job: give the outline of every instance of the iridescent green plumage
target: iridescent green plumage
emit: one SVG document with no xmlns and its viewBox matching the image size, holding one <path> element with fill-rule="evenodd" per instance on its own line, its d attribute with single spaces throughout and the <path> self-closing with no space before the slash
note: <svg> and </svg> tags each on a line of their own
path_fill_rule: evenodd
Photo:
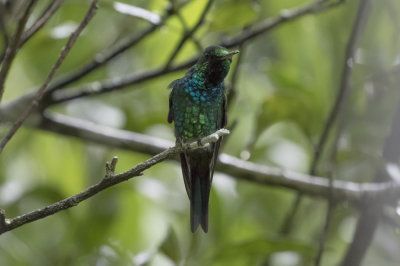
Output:
<svg viewBox="0 0 400 266">
<path fill-rule="evenodd" d="M 199 139 L 213 133 L 226 125 L 226 99 L 223 81 L 229 70 L 233 55 L 238 51 L 230 52 L 225 48 L 218 46 L 211 46 L 206 49 L 196 64 L 188 70 L 184 77 L 174 81 L 168 86 L 172 88 L 169 101 L 170 108 L 168 115 L 168 123 L 174 122 L 177 141 L 186 142 Z M 191 202 L 191 229 L 193 233 L 201 223 L 204 232 L 208 232 L 208 202 L 214 167 L 220 144 L 220 139 L 217 143 L 213 144 L 208 147 L 186 152 L 180 155 L 183 175 L 187 192 Z"/>
</svg>

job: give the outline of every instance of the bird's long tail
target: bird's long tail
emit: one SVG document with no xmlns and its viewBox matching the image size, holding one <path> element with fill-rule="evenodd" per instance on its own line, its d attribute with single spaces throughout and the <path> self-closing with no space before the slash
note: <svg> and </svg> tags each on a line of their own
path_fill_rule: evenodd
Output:
<svg viewBox="0 0 400 266">
<path fill-rule="evenodd" d="M 191 168 L 191 178 L 192 180 L 190 205 L 191 207 L 191 231 L 195 232 L 197 228 L 200 224 L 204 232 L 208 232 L 208 224 L 209 202 L 209 197 L 211 184 L 210 183 L 210 173 L 209 164 L 200 164 L 195 166 Z"/>
<path fill-rule="evenodd" d="M 199 150 L 194 151 L 181 155 L 181 160 L 184 178 L 187 191 L 190 199 L 191 227 L 191 231 L 195 232 L 200 224 L 204 232 L 208 232 L 208 228 L 209 198 L 214 164 L 213 151 L 202 149 Z"/>
</svg>

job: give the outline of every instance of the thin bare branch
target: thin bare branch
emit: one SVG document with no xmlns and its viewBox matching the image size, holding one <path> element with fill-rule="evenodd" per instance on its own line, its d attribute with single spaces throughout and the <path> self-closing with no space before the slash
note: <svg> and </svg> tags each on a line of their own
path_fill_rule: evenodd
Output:
<svg viewBox="0 0 400 266">
<path fill-rule="evenodd" d="M 175 66 L 172 66 L 167 69 L 163 67 L 158 68 L 141 73 L 136 73 L 126 77 L 113 80 L 109 80 L 101 82 L 94 82 L 80 86 L 81 89 L 77 92 L 55 95 L 49 100 L 47 104 L 56 104 L 84 97 L 100 94 L 107 93 L 140 83 L 147 80 L 159 77 L 166 74 L 182 70 L 192 65 L 197 61 L 198 57 L 196 56 L 188 60 Z M 327 1 L 316 1 L 304 7 L 296 8 L 284 12 L 280 15 L 266 20 L 259 23 L 258 26 L 254 26 L 254 30 L 247 29 L 235 38 L 221 42 L 220 45 L 230 48 L 237 46 L 273 29 L 280 25 L 290 21 L 293 21 L 309 14 L 321 12 L 334 7 L 342 3 L 343 1 L 334 2 L 336 5 L 325 3 Z M 54 86 L 58 88 L 66 86 L 66 84 L 62 84 Z"/>
<path fill-rule="evenodd" d="M 97 184 L 93 185 L 79 193 L 75 195 L 40 209 L 35 210 L 29 213 L 10 219 L 4 219 L 4 212 L 0 212 L 0 234 L 12 230 L 21 226 L 49 216 L 63 210 L 76 206 L 81 202 L 112 186 L 128 180 L 134 177 L 142 175 L 143 172 L 153 166 L 183 151 L 204 147 L 210 143 L 218 141 L 219 138 L 230 133 L 225 129 L 221 129 L 216 132 L 203 138 L 199 141 L 182 145 L 178 145 L 167 149 L 147 160 L 124 172 L 118 174 L 114 174 L 115 167 L 118 159 L 114 157 L 111 164 L 107 164 L 105 176 Z"/>
<path fill-rule="evenodd" d="M 15 124 L 11 128 L 4 138 L 0 141 L 0 154 L 4 148 L 7 143 L 13 136 L 28 117 L 34 109 L 38 106 L 41 99 L 44 93 L 51 81 L 54 75 L 63 62 L 64 60 L 75 43 L 80 34 L 94 15 L 97 8 L 97 4 L 98 0 L 93 0 L 91 5 L 88 11 L 83 20 L 78 27 L 72 34 L 63 50 L 62 50 L 60 55 L 55 64 L 51 70 L 43 85 L 39 89 L 36 94 L 32 102 L 25 110 L 21 116 Z"/>
<path fill-rule="evenodd" d="M 325 123 L 320 139 L 314 149 L 314 153 L 312 162 L 310 166 L 309 173 L 311 175 L 315 175 L 317 171 L 317 167 L 332 127 L 342 108 L 347 100 L 347 97 L 349 89 L 349 81 L 352 69 L 351 66 L 354 54 L 359 36 L 358 31 L 354 33 L 354 27 L 350 37 L 350 39 L 347 45 L 345 59 L 345 63 L 341 77 L 341 83 L 333 106 Z M 292 227 L 292 223 L 302 200 L 302 194 L 299 192 L 294 200 L 291 208 L 286 217 L 282 227 L 281 232 L 287 234 Z M 334 3 L 325 3 L 328 1 L 316 1 L 315 6 L 316 10 L 321 10 L 342 4 L 345 1 L 338 1 Z M 312 8 L 308 9 L 306 7 L 305 12 L 312 12 Z"/>
<path fill-rule="evenodd" d="M 4 93 L 4 87 L 7 76 L 13 61 L 17 53 L 18 49 L 25 26 L 33 8 L 37 1 L 35 0 L 31 0 L 27 5 L 23 15 L 19 21 L 16 32 L 9 43 L 5 53 L 4 61 L 1 68 L 0 73 L 0 103 Z"/>
<path fill-rule="evenodd" d="M 348 96 L 350 89 L 350 77 L 352 72 L 354 61 L 354 57 L 355 51 L 358 46 L 358 42 L 365 24 L 365 13 L 368 13 L 367 6 L 368 8 L 368 4 L 363 4 L 369 2 L 369 0 L 366 1 L 362 0 L 360 5 L 361 5 L 354 23 L 350 37 L 346 47 L 343 70 L 342 71 L 340 84 L 336 98 L 333 106 L 329 114 L 327 119 L 322 133 L 318 143 L 315 149 L 314 159 L 311 168 L 312 172 L 316 172 L 316 167 L 321 157 L 324 148 L 333 125 L 347 101 Z"/>
</svg>

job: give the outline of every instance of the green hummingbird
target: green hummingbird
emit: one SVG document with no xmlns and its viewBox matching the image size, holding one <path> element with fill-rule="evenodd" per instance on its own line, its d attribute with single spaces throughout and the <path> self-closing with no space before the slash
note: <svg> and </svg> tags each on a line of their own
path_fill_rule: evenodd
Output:
<svg viewBox="0 0 400 266">
<path fill-rule="evenodd" d="M 184 77 L 174 81 L 167 87 L 172 88 L 169 98 L 169 104 L 168 123 L 174 122 L 175 135 L 178 143 L 182 143 L 194 141 L 209 135 L 222 128 L 227 124 L 226 103 L 226 94 L 224 86 L 224 79 L 229 71 L 232 60 L 232 56 L 240 51 L 230 51 L 223 47 L 219 46 L 211 46 L 206 48 L 196 64 L 191 67 L 186 73 Z M 191 226 L 191 230 L 194 234 L 200 224 L 204 232 L 208 232 L 208 219 L 209 197 L 215 164 L 217 157 L 221 139 L 215 143 L 203 148 L 182 152 L 180 156 L 183 177 L 187 193 L 190 200 Z"/>
</svg>

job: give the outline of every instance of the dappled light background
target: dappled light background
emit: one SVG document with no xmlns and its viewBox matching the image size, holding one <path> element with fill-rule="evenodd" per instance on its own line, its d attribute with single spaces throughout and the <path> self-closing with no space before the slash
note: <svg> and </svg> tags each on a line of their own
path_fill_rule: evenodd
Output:
<svg viewBox="0 0 400 266">
<path fill-rule="evenodd" d="M 210 202 L 209 234 L 190 232 L 189 202 L 185 191 L 179 162 L 166 160 L 148 170 L 141 176 L 106 190 L 75 207 L 0 235 L 0 265 L 194 265 L 249 265 L 278 266 L 313 265 L 325 221 L 327 199 L 304 196 L 292 220 L 289 232 L 283 232 L 282 227 L 297 195 L 297 191 L 247 182 L 219 172 L 215 173 Z M 234 59 L 226 84 L 231 90 L 228 115 L 230 135 L 223 140 L 222 152 L 260 164 L 288 169 L 308 174 L 317 144 L 341 84 L 346 48 L 359 4 L 358 0 L 348 0 L 343 4 L 287 22 L 240 45 L 241 55 Z M 372 1 L 353 59 L 347 62 L 352 70 L 347 100 L 341 108 L 340 118 L 333 128 L 317 166 L 315 175 L 356 182 L 372 182 L 377 171 L 383 167 L 382 150 L 399 101 L 400 25 L 400 2 L 393 0 Z M 73 195 L 97 182 L 104 176 L 105 162 L 115 156 L 119 158 L 116 172 L 124 171 L 149 158 L 147 154 L 115 148 L 24 126 L 9 143 L 0 157 L 0 207 L 6 211 L 7 217 L 14 217 Z M 155 23 L 164 23 L 133 47 L 70 86 L 72 91 L 80 91 L 80 85 L 91 82 L 93 89 L 104 80 L 118 80 L 134 73 L 141 73 L 164 66 L 187 28 L 191 29 L 197 22 L 207 1 L 127 0 L 101 0 L 96 15 L 85 29 L 58 73 L 56 80 L 90 62 L 97 54 Z M 175 142 L 173 126 L 167 123 L 169 83 L 185 74 L 183 69 L 112 92 L 74 100 L 50 107 L 51 111 L 110 127 L 133 131 Z M 44 81 L 70 34 L 79 24 L 92 1 L 69 0 L 65 2 L 44 27 L 19 52 L 6 81 L 3 105 L 39 87 Z M 298 8 L 312 2 L 300 0 L 215 0 L 200 27 L 187 41 L 171 65 L 176 65 L 199 54 L 199 45 L 204 48 L 235 36 L 268 17 L 284 16 L 288 9 Z M 340 202 L 333 208 L 321 266 L 338 265 L 352 239 L 359 211 L 346 202 Z M 395 208 L 387 207 L 388 216 L 380 222 L 362 265 L 378 265 L 393 266 L 400 262 L 400 219 Z M 50 2 L 39 0 L 28 23 L 32 23 Z M 15 30 L 18 15 L 10 12 L 6 18 L 10 32 Z M 162 20 L 169 5 L 182 6 L 178 14 Z M 0 124 L 0 136 L 4 135 L 10 124 Z M 0 38 L 0 52 L 6 45 Z M 337 155 L 332 160 L 333 149 Z"/>
</svg>

